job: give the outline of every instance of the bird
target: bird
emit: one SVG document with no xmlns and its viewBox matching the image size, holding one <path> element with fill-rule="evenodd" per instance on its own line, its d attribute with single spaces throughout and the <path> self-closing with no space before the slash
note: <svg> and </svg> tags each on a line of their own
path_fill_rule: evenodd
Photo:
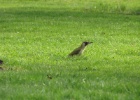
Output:
<svg viewBox="0 0 140 100">
<path fill-rule="evenodd" d="M 0 65 L 4 63 L 2 62 L 4 61 L 0 60 Z"/>
<path fill-rule="evenodd" d="M 72 51 L 69 55 L 70 56 L 81 55 L 84 51 L 87 45 L 92 43 L 94 42 L 82 42 L 82 44 L 77 48 Z"/>
<path fill-rule="evenodd" d="M 1 61 L 0 59 L 0 65 L 4 64 L 3 63 L 2 59 Z M 0 66 L 0 70 L 3 70 L 2 66 L 1 68 Z"/>
</svg>

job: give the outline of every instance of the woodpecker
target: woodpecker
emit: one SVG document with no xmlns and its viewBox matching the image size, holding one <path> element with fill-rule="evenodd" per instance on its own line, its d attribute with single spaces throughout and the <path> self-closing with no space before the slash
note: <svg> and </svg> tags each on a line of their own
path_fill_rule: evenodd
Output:
<svg viewBox="0 0 140 100">
<path fill-rule="evenodd" d="M 0 65 L 4 63 L 2 62 L 4 61 L 0 60 Z"/>
<path fill-rule="evenodd" d="M 83 42 L 80 46 L 72 51 L 69 55 L 69 56 L 80 55 L 82 54 L 85 49 L 85 47 L 89 44 L 94 43 L 92 42 Z"/>
</svg>

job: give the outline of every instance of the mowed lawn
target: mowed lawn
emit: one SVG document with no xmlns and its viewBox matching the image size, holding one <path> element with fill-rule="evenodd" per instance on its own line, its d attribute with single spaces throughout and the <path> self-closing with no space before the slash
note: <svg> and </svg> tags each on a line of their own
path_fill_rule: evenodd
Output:
<svg viewBox="0 0 140 100">
<path fill-rule="evenodd" d="M 99 0 L 98 2 L 94 0 L 68 0 L 10 0 L 12 1 L 4 0 L 0 0 L 0 59 L 4 61 L 4 65 L 0 65 L 5 70 L 0 70 L 0 100 L 140 100 L 140 25 L 139 0 L 134 0 L 135 2 L 126 1 L 118 3 L 116 5 L 109 0 Z M 90 41 L 94 44 L 89 45 L 82 56 L 68 57 L 68 54 L 74 49 L 80 45 L 84 41 Z"/>
</svg>

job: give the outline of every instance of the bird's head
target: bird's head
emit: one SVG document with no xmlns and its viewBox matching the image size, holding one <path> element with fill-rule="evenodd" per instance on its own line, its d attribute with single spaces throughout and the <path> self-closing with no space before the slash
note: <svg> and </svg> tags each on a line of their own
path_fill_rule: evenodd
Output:
<svg viewBox="0 0 140 100">
<path fill-rule="evenodd" d="M 87 46 L 89 44 L 94 43 L 92 42 L 83 42 L 82 44 L 83 46 Z"/>
</svg>

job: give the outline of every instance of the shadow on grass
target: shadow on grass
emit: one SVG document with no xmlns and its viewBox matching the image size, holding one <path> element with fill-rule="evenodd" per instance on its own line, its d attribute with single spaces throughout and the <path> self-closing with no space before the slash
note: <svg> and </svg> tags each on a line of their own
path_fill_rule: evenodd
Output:
<svg viewBox="0 0 140 100">
<path fill-rule="evenodd" d="M 75 22 L 80 24 L 85 23 L 92 26 L 95 25 L 96 28 L 98 23 L 100 25 L 105 24 L 105 26 L 108 22 L 112 22 L 118 24 L 118 23 L 120 24 L 125 21 L 129 21 L 132 19 L 131 17 L 132 15 L 115 14 L 99 12 L 90 11 L 82 10 L 78 11 L 61 9 L 52 9 L 42 8 L 24 7 L 18 8 L 8 8 L 0 9 L 0 19 L 1 27 L 0 25 L 1 31 L 2 32 L 37 32 L 37 30 L 41 30 L 42 29 L 38 27 L 43 27 L 46 25 L 48 25 L 48 27 L 53 26 L 58 26 L 61 24 L 65 25 L 63 24 L 67 23 L 67 24 Z M 133 22 L 138 22 L 138 18 L 134 18 L 133 17 Z M 46 31 L 48 29 L 46 28 L 42 28 Z M 134 16 L 137 17 L 139 16 Z M 118 18 L 119 16 L 119 20 Z M 94 23 L 96 24 L 93 24 Z M 12 26 L 14 27 L 11 27 Z"/>
<path fill-rule="evenodd" d="M 51 17 L 55 18 L 58 17 L 70 17 L 68 18 L 75 17 L 103 17 L 101 16 L 106 15 L 105 13 L 93 12 L 84 10 L 82 11 L 75 11 L 60 9 L 52 9 L 38 8 L 26 7 L 23 7 L 19 8 L 14 8 L 8 9 L 10 8 L 0 9 L 1 16 L 2 14 L 1 19 L 2 17 L 4 18 L 17 17 L 18 19 L 27 18 L 27 17 L 31 19 L 34 18 L 42 17 L 46 18 Z"/>
<path fill-rule="evenodd" d="M 31 20 L 37 18 L 49 18 L 47 17 L 57 18 L 61 17 L 64 18 L 62 17 L 74 18 L 72 17 L 79 18 L 91 18 L 96 17 L 100 18 L 109 17 L 113 18 L 111 17 L 117 18 L 117 16 L 112 16 L 112 14 L 111 13 L 99 12 L 92 11 L 82 10 L 77 11 L 76 9 L 76 11 L 72 10 L 58 9 L 53 9 L 41 8 L 25 7 L 20 7 L 18 8 L 6 8 L 2 9 L 1 7 L 0 11 L 1 15 L 0 18 L 1 16 L 1 22 L 5 20 L 6 19 L 10 19 L 15 18 L 15 20 L 22 19 L 29 19 Z M 139 10 L 138 11 L 139 13 Z"/>
</svg>

